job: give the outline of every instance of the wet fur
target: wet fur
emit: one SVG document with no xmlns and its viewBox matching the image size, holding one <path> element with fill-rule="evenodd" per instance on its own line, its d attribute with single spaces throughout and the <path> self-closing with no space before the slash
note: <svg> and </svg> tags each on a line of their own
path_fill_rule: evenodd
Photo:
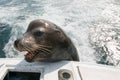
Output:
<svg viewBox="0 0 120 80">
<path fill-rule="evenodd" d="M 29 58 L 25 58 L 28 62 L 41 61 L 48 61 L 52 62 L 57 61 L 66 60 L 79 61 L 79 59 L 77 51 L 75 47 L 70 39 L 64 32 L 62 29 L 53 23 L 45 20 L 37 19 L 39 20 L 35 20 L 30 23 L 27 30 L 22 38 L 16 40 L 14 44 L 15 48 L 20 51 L 27 51 L 33 54 L 30 55 L 32 55 L 37 54 L 29 60 Z M 42 59 L 41 56 L 45 57 L 45 59 Z M 38 30 L 38 34 L 37 32 Z"/>
</svg>

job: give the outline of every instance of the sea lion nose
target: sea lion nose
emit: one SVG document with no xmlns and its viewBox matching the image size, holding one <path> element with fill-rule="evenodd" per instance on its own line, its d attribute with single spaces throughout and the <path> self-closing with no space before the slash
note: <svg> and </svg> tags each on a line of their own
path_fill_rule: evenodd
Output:
<svg viewBox="0 0 120 80">
<path fill-rule="evenodd" d="M 14 46 L 17 47 L 18 47 L 18 44 L 20 40 L 18 39 L 14 42 Z"/>
</svg>

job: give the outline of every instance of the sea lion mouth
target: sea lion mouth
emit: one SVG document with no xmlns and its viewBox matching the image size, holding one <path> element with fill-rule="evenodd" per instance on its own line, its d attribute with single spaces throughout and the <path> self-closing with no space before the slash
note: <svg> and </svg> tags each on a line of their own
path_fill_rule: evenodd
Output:
<svg viewBox="0 0 120 80">
<path fill-rule="evenodd" d="M 25 56 L 25 60 L 29 62 L 40 61 L 42 61 L 48 58 L 52 55 L 52 54 L 51 50 L 52 52 L 51 48 L 52 50 L 51 46 L 46 46 L 40 45 L 40 46 L 36 48 L 34 46 L 34 49 L 29 47 L 30 48 L 27 47 L 21 50 L 26 51 L 28 52 L 23 56 Z"/>
<path fill-rule="evenodd" d="M 45 54 L 41 54 L 39 50 L 34 50 L 36 51 L 27 51 L 27 52 L 24 56 L 26 61 L 30 62 L 34 62 L 34 60 L 39 60 L 40 61 L 48 58 L 47 57 Z"/>
<path fill-rule="evenodd" d="M 33 58 L 37 55 L 37 53 L 33 53 L 29 52 L 24 55 L 26 61 L 27 60 L 29 62 L 31 62 Z"/>
<path fill-rule="evenodd" d="M 14 46 L 17 50 L 21 52 L 25 52 L 25 55 L 24 55 L 25 59 L 28 62 L 42 61 L 51 57 L 52 54 L 52 47 L 50 46 L 41 45 L 39 44 L 39 46 L 35 46 L 35 45 L 29 45 L 29 44 L 25 44 L 23 45 L 19 43 L 19 44 L 18 43 L 15 45 L 15 43 L 14 43 Z M 17 45 L 17 46 L 16 46 Z"/>
</svg>

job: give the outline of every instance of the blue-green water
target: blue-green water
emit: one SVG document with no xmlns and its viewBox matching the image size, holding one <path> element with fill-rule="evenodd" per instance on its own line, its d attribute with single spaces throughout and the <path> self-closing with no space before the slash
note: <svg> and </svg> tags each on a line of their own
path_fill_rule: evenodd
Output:
<svg viewBox="0 0 120 80">
<path fill-rule="evenodd" d="M 11 27 L 9 27 L 9 24 L 4 23 L 0 23 L 0 27 L 1 25 L 0 30 L 0 56 L 1 58 L 6 56 L 5 55 L 5 54 L 3 50 L 2 50 L 5 46 L 5 45 L 8 41 L 10 37 Z"/>
<path fill-rule="evenodd" d="M 35 19 L 44 19 L 49 20 L 60 26 L 72 40 L 74 43 L 79 53 L 80 59 L 82 62 L 86 62 L 108 64 L 119 65 L 120 59 L 120 1 L 118 0 L 0 0 L 0 57 L 10 57 L 8 58 L 16 57 L 23 57 L 23 54 L 15 50 L 13 46 L 14 41 L 18 38 L 24 33 L 27 28 L 27 27 L 30 22 L 31 21 Z"/>
</svg>

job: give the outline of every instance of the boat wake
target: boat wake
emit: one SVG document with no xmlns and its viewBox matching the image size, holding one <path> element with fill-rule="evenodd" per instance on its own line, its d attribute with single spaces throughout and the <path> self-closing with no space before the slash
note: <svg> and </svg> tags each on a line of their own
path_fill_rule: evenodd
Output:
<svg viewBox="0 0 120 80">
<path fill-rule="evenodd" d="M 81 61 L 84 62 L 98 63 L 112 65 L 119 65 L 120 59 L 120 27 L 119 29 L 120 23 L 120 1 L 118 0 L 98 0 L 100 1 L 94 0 L 59 0 L 61 1 L 55 0 L 27 0 L 23 1 L 19 0 L 10 0 L 9 2 L 6 0 L 1 0 L 0 3 L 0 23 L 2 23 L 4 23 L 10 25 L 5 27 L 7 28 L 11 28 L 9 33 L 7 33 L 9 37 L 9 40 L 4 44 L 2 44 L 3 48 L 2 48 L 4 52 L 6 57 L 24 57 L 21 53 L 16 51 L 13 46 L 13 42 L 24 33 L 30 21 L 41 18 L 44 19 L 48 20 L 60 26 L 72 40 L 77 48 L 80 58 Z M 2 32 L 4 31 L 0 31 L 0 35 Z M 1 24 L 0 24 L 0 28 L 1 28 Z"/>
</svg>

